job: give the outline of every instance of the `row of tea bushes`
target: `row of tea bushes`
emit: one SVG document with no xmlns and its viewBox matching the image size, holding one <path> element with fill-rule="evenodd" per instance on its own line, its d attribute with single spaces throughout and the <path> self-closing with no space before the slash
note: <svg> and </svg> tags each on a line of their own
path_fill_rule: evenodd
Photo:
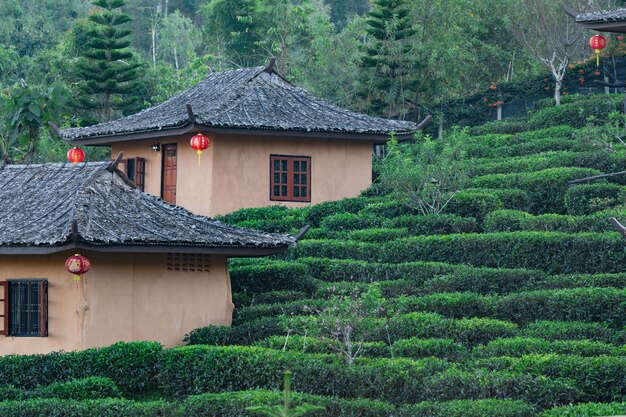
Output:
<svg viewBox="0 0 626 417">
<path fill-rule="evenodd" d="M 435 312 L 447 317 L 457 318 L 470 317 L 490 317 L 524 324 L 542 320 L 584 321 L 605 323 L 616 328 L 626 325 L 626 318 L 622 306 L 626 305 L 626 289 L 592 287 L 549 290 L 540 290 L 517 292 L 502 296 L 477 294 L 468 292 L 438 293 L 421 296 L 403 296 L 386 300 L 383 307 L 387 314 L 400 314 L 418 311 Z M 322 298 L 304 299 L 286 303 L 259 304 L 237 309 L 234 316 L 234 325 L 264 317 L 315 314 L 323 310 L 332 302 Z M 355 291 L 348 286 L 347 291 Z"/>
<path fill-rule="evenodd" d="M 539 231 L 576 233 L 583 232 L 607 232 L 615 230 L 608 219 L 611 217 L 618 217 L 626 216 L 626 211 L 622 210 L 601 211 L 594 214 L 588 215 L 577 216 L 553 214 L 547 214 L 535 216 L 526 212 L 514 210 L 501 210 L 490 213 L 485 219 L 482 226 L 484 231 L 488 233 L 518 231 Z M 612 184 L 602 184 L 605 185 L 614 185 Z"/>
<path fill-rule="evenodd" d="M 74 417 L 152 417 L 156 416 L 179 417 L 251 417 L 259 415 L 245 409 L 252 405 L 281 405 L 283 401 L 281 393 L 265 390 L 252 390 L 223 393 L 210 393 L 191 396 L 182 401 L 133 401 L 118 399 L 91 401 L 39 400 L 7 402 L 0 402 L 0 414 L 5 417 L 49 417 L 53 416 Z M 392 415 L 399 417 L 537 417 L 537 412 L 534 406 L 523 401 L 490 399 L 474 400 L 461 400 L 445 402 L 424 402 L 416 404 L 397 406 L 385 402 L 365 399 L 344 399 L 294 392 L 291 398 L 293 406 L 304 404 L 322 405 L 326 410 L 310 413 L 311 417 L 388 417 Z"/>
</svg>

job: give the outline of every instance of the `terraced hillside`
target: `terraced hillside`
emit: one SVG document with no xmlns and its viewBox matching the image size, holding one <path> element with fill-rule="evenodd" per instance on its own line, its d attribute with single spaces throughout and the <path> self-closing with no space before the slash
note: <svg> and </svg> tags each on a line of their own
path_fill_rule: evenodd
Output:
<svg viewBox="0 0 626 417">
<path fill-rule="evenodd" d="M 231 260 L 231 275 L 236 307 L 233 327 L 210 327 L 194 330 L 188 337 L 189 346 L 166 350 L 152 343 L 123 344 L 79 353 L 0 358 L 0 379 L 12 385 L 0 387 L 0 396 L 12 400 L 0 403 L 0 416 L 87 415 L 248 416 L 245 406 L 281 402 L 282 370 L 293 371 L 294 401 L 325 405 L 327 411 L 310 415 L 333 416 L 507 417 L 599 416 L 626 414 L 626 240 L 613 230 L 607 218 L 614 216 L 626 221 L 622 176 L 569 187 L 567 181 L 626 169 L 626 146 L 603 142 L 604 127 L 582 129 L 566 126 L 499 134 L 507 123 L 480 128 L 482 134 L 465 134 L 460 146 L 469 179 L 442 214 L 425 215 L 388 196 L 376 194 L 298 209 L 278 207 L 242 210 L 226 216 L 221 220 L 250 228 L 294 233 L 308 223 L 312 228 L 299 245 L 284 256 L 271 259 Z M 53 414 L 62 408 L 68 414 Z"/>
</svg>

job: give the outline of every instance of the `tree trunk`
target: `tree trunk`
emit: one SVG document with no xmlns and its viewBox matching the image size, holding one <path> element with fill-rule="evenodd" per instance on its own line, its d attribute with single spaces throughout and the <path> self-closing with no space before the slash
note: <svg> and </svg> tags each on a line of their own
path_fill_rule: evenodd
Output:
<svg viewBox="0 0 626 417">
<path fill-rule="evenodd" d="M 502 119 L 502 105 L 498 105 L 497 108 L 497 121 L 501 121 Z"/>
<path fill-rule="evenodd" d="M 561 104 L 561 92 L 562 84 L 560 80 L 557 80 L 555 84 L 555 88 L 554 95 L 555 105 L 558 106 Z"/>
</svg>

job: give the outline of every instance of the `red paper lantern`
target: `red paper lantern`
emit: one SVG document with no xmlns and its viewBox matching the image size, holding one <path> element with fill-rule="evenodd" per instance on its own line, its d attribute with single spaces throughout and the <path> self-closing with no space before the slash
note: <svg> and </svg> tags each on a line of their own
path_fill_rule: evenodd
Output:
<svg viewBox="0 0 626 417">
<path fill-rule="evenodd" d="M 71 162 L 75 164 L 78 163 L 85 161 L 84 160 L 85 155 L 83 150 L 77 147 L 75 147 L 68 150 L 67 155 L 67 159 Z"/>
<path fill-rule="evenodd" d="M 191 138 L 190 143 L 191 147 L 197 151 L 198 157 L 198 161 L 199 165 L 201 156 L 203 150 L 207 149 L 210 144 L 210 141 L 208 137 L 201 133 L 198 133 Z"/>
<path fill-rule="evenodd" d="M 607 42 L 605 38 L 601 35 L 595 35 L 590 38 L 589 42 L 589 46 L 594 50 L 596 54 L 596 58 L 597 66 L 599 66 L 599 59 L 600 51 L 606 47 Z"/>
<path fill-rule="evenodd" d="M 79 254 L 75 254 L 75 255 L 68 258 L 65 263 L 66 270 L 70 273 L 74 275 L 74 280 L 78 282 L 80 279 L 82 274 L 87 273 L 90 269 L 91 265 L 89 259 Z"/>
</svg>

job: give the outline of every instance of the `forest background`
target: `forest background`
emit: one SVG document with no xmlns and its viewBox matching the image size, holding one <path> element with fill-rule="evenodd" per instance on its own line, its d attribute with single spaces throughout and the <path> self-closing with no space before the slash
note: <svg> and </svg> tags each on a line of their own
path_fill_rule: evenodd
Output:
<svg viewBox="0 0 626 417">
<path fill-rule="evenodd" d="M 276 57 L 276 70 L 294 84 L 338 105 L 369 114 L 416 121 L 429 114 L 442 114 L 447 103 L 484 91 L 500 83 L 523 81 L 549 73 L 531 47 L 546 47 L 547 40 L 541 37 L 527 38 L 535 32 L 537 13 L 543 14 L 555 32 L 560 33 L 575 25 L 563 10 L 568 7 L 577 12 L 620 7 L 626 2 L 611 0 L 540 1 L 536 0 L 138 0 L 102 0 L 111 3 L 125 3 L 115 10 L 131 17 L 116 30 L 129 34 L 122 39 L 129 42 L 120 58 L 132 69 L 133 87 L 127 89 L 109 114 L 85 103 L 85 79 L 81 72 L 94 23 L 89 17 L 104 10 L 87 0 L 1 0 L 0 5 L 0 156 L 4 162 L 38 162 L 61 160 L 67 145 L 52 137 L 46 123 L 52 121 L 64 127 L 87 125 L 128 114 L 159 103 L 202 80 L 208 73 L 242 67 L 266 65 L 272 57 Z M 581 36 L 568 60 L 586 60 L 592 54 Z M 105 157 L 104 151 L 90 150 L 92 158 Z"/>
</svg>

